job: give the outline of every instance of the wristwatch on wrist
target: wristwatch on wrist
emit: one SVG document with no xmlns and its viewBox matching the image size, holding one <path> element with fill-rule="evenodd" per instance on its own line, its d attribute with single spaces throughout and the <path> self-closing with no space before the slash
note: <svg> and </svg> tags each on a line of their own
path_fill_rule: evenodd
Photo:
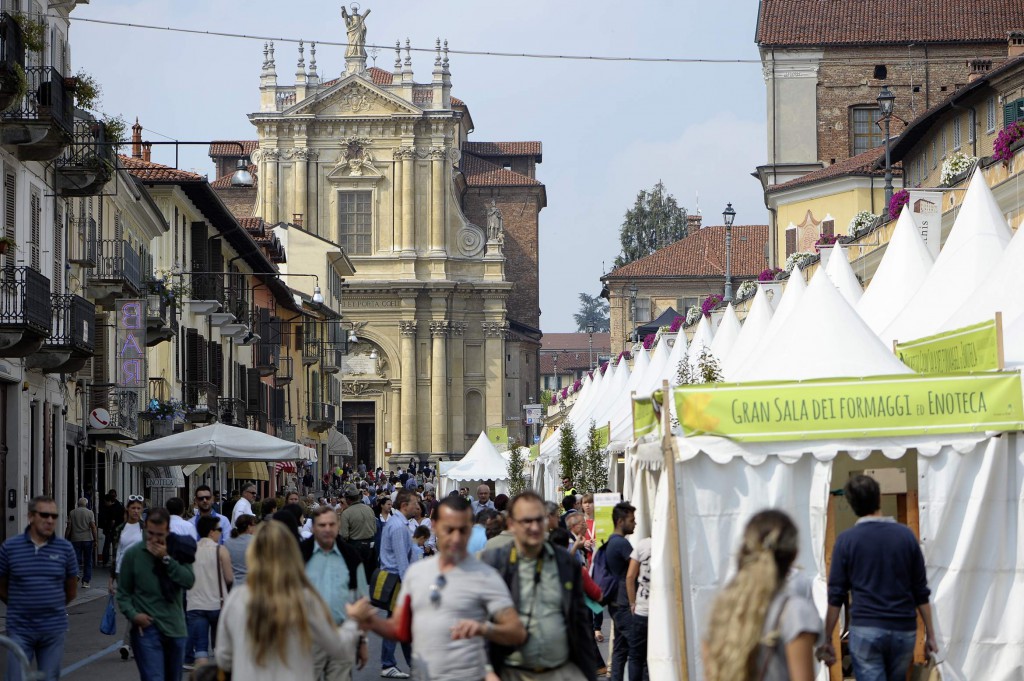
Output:
<svg viewBox="0 0 1024 681">
<path fill-rule="evenodd" d="M 493 622 L 489 621 L 484 622 L 484 628 L 483 637 L 488 639 L 494 628 Z"/>
<path fill-rule="evenodd" d="M 161 559 L 162 563 L 165 565 L 169 565 L 171 558 L 169 555 L 164 555 Z"/>
</svg>

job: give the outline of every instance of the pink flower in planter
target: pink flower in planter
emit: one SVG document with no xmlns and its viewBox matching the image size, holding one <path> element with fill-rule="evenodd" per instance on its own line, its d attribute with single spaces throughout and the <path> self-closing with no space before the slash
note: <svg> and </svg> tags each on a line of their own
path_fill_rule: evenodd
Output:
<svg viewBox="0 0 1024 681">
<path fill-rule="evenodd" d="M 670 326 L 670 332 L 674 333 L 678 332 L 679 328 L 683 326 L 685 319 L 683 316 L 676 316 Z"/>
<path fill-rule="evenodd" d="M 648 334 L 644 337 L 643 342 L 643 348 L 649 350 L 654 343 L 655 339 L 655 334 L 651 333 L 653 334 Z"/>
<path fill-rule="evenodd" d="M 909 203 L 909 192 L 904 189 L 893 194 L 890 200 L 888 211 L 889 217 L 892 221 L 898 219 L 903 207 Z"/>
</svg>

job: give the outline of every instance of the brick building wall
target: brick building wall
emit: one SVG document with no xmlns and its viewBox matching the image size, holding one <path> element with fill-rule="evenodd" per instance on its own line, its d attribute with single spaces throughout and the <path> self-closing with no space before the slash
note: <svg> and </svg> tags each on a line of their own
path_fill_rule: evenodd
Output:
<svg viewBox="0 0 1024 681">
<path fill-rule="evenodd" d="M 995 67 L 1007 58 L 1007 43 L 959 44 L 907 46 L 903 45 L 882 45 L 826 48 L 817 74 L 817 136 L 819 160 L 827 165 L 854 155 L 851 132 L 851 108 L 859 106 L 876 107 L 878 94 L 885 84 L 895 96 L 894 115 L 909 122 L 968 82 L 969 66 L 967 60 L 981 58 L 992 59 Z M 904 125 L 896 118 L 892 122 L 892 135 L 898 134 Z M 885 78 L 876 78 L 876 67 L 885 67 Z"/>
<path fill-rule="evenodd" d="M 504 241 L 503 252 L 506 259 L 505 268 L 506 279 L 514 284 L 507 301 L 507 314 L 509 318 L 536 329 L 540 328 L 539 285 L 539 246 L 538 241 L 539 213 L 543 206 L 542 188 L 532 187 L 514 187 L 468 188 L 463 198 L 463 211 L 470 221 L 478 225 L 486 225 L 486 211 L 493 199 L 502 215 L 504 230 Z"/>
</svg>

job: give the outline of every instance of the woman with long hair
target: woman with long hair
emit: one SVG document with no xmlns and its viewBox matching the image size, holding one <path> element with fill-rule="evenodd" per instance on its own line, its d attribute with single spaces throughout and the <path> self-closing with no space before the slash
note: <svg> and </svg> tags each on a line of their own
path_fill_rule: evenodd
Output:
<svg viewBox="0 0 1024 681">
<path fill-rule="evenodd" d="M 798 545 L 797 528 L 786 513 L 775 510 L 765 510 L 753 516 L 746 526 L 738 558 L 738 573 L 716 598 L 711 615 L 707 639 L 702 646 L 707 681 L 812 681 L 815 674 L 814 647 L 822 635 L 822 622 L 812 602 L 786 588 L 786 577 L 797 555 Z"/>
<path fill-rule="evenodd" d="M 237 678 L 249 681 L 306 681 L 313 678 L 313 645 L 339 661 L 354 664 L 360 637 L 356 622 L 369 617 L 373 610 L 366 599 L 346 606 L 347 619 L 342 627 L 336 627 L 328 607 L 308 580 L 299 548 L 290 529 L 276 520 L 261 524 L 247 550 L 248 575 L 245 584 L 232 591 L 223 609 L 218 628 L 217 665 Z"/>
</svg>

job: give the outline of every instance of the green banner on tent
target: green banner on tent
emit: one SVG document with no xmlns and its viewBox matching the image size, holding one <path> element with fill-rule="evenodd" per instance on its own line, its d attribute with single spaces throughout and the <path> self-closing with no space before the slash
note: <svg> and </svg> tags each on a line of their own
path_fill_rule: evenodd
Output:
<svg viewBox="0 0 1024 681">
<path fill-rule="evenodd" d="M 530 445 L 529 452 L 529 461 L 532 462 L 536 461 L 539 457 L 540 451 L 540 444 Z"/>
<path fill-rule="evenodd" d="M 487 436 L 490 442 L 496 446 L 508 446 L 508 428 L 503 426 L 493 426 L 487 428 L 486 431 Z"/>
<path fill-rule="evenodd" d="M 606 424 L 596 429 L 596 436 L 597 446 L 602 449 L 607 447 L 610 441 L 610 424 Z"/>
<path fill-rule="evenodd" d="M 635 440 L 641 437 L 655 432 L 658 424 L 658 418 L 655 406 L 650 396 L 646 397 L 634 397 L 632 401 L 633 411 L 633 435 Z"/>
<path fill-rule="evenodd" d="M 897 358 L 918 373 L 942 373 L 1001 370 L 1003 365 L 1001 346 L 1001 320 L 998 315 L 993 320 L 914 340 L 896 343 L 894 348 Z"/>
<path fill-rule="evenodd" d="M 1017 430 L 1024 428 L 1024 409 L 1020 373 L 991 374 L 898 375 L 855 379 L 824 379 L 805 381 L 739 384 L 709 384 L 676 387 L 672 392 L 685 435 L 716 435 L 749 442 L 878 437 Z"/>
<path fill-rule="evenodd" d="M 608 540 L 615 529 L 612 516 L 614 506 L 621 501 L 621 496 L 617 493 L 594 493 L 594 527 L 593 538 L 596 546 L 599 546 Z"/>
</svg>

